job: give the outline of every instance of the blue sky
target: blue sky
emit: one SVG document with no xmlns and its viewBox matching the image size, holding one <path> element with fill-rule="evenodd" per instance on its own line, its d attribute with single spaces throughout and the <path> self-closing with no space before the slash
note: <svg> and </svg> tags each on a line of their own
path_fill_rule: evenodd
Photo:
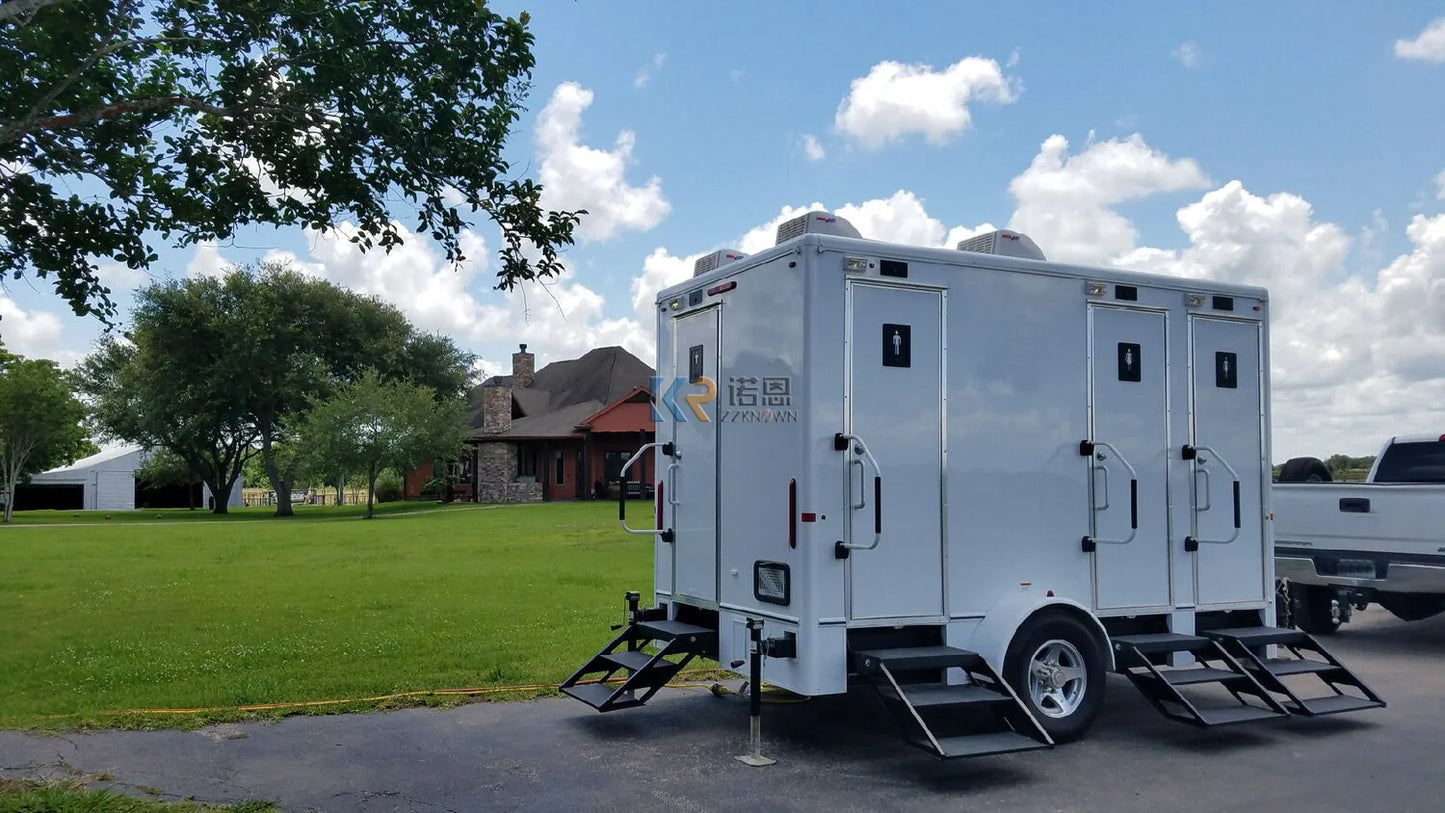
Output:
<svg viewBox="0 0 1445 813">
<path fill-rule="evenodd" d="M 317 274 L 396 301 L 421 326 L 453 335 L 495 369 L 522 340 L 548 360 L 571 357 L 596 344 L 621 343 L 650 361 L 652 327 L 642 315 L 652 290 L 686 276 L 693 256 L 716 247 L 762 245 L 784 208 L 820 203 L 848 215 L 869 238 L 944 244 L 989 224 L 1026 230 L 1050 257 L 1265 284 L 1275 292 L 1275 455 L 1371 450 L 1390 433 L 1445 430 L 1445 72 L 1445 8 L 1425 3 L 1046 4 L 871 3 L 690 5 L 582 0 L 532 8 L 537 60 L 528 113 L 511 146 L 515 166 L 543 179 L 555 204 L 592 210 L 580 244 L 567 255 L 573 273 L 547 290 L 506 297 L 488 289 L 491 272 L 481 263 L 457 273 L 420 237 L 392 255 L 357 256 L 338 241 L 294 231 L 254 230 L 226 246 L 164 251 L 152 277 L 179 276 L 280 252 Z M 0 333 L 12 350 L 74 361 L 99 334 L 94 321 L 73 318 L 43 283 L 8 282 L 0 306 Z M 123 308 L 144 276 L 118 271 L 109 278 Z M 481 224 L 474 239 L 494 249 L 497 235 Z"/>
</svg>

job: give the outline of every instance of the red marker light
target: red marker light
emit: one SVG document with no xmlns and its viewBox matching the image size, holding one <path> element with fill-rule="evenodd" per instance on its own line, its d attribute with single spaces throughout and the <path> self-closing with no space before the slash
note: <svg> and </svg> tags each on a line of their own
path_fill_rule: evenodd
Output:
<svg viewBox="0 0 1445 813">
<path fill-rule="evenodd" d="M 714 286 L 707 291 L 708 296 L 713 296 L 730 291 L 737 287 L 737 282 L 733 280 Z"/>
<path fill-rule="evenodd" d="M 802 522 L 809 523 L 817 522 L 817 514 L 812 512 L 803 512 L 800 518 Z"/>
</svg>

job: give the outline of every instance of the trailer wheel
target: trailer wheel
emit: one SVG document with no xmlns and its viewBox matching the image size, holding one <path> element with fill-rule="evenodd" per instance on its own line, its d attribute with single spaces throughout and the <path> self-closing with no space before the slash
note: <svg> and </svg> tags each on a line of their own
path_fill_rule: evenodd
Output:
<svg viewBox="0 0 1445 813">
<path fill-rule="evenodd" d="M 1332 476 L 1326 464 L 1317 458 L 1309 457 L 1299 457 L 1288 460 L 1282 465 L 1278 481 L 1282 483 L 1332 482 Z"/>
<path fill-rule="evenodd" d="M 1290 589 L 1292 616 L 1296 626 L 1309 634 L 1326 635 L 1335 633 L 1341 625 L 1341 609 L 1336 604 L 1335 592 L 1331 587 L 1291 584 Z"/>
<path fill-rule="evenodd" d="M 1083 736 L 1101 709 L 1104 689 L 1104 654 L 1092 632 L 1082 621 L 1070 614 L 1048 613 L 1030 620 L 1015 635 L 1005 656 L 1004 676 L 1039 723 L 1056 742 L 1074 741 Z"/>
</svg>

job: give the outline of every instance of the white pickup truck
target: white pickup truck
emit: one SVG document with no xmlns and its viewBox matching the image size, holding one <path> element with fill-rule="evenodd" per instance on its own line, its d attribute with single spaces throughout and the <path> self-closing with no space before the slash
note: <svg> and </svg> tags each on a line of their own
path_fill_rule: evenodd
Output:
<svg viewBox="0 0 1445 813">
<path fill-rule="evenodd" d="M 1362 609 L 1373 601 L 1405 621 L 1424 619 L 1445 610 L 1445 439 L 1445 435 L 1395 437 L 1385 444 L 1364 483 L 1333 482 L 1328 468 L 1317 458 L 1293 458 L 1284 465 L 1273 488 L 1276 577 L 1289 580 L 1291 621 L 1309 633 L 1331 633 L 1349 619 L 1351 608 Z"/>
</svg>

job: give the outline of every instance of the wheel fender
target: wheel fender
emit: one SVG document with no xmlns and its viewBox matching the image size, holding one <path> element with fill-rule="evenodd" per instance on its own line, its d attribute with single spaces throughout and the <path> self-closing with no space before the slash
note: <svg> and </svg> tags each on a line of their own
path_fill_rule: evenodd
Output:
<svg viewBox="0 0 1445 813">
<path fill-rule="evenodd" d="M 1083 604 L 1065 597 L 1021 593 L 1006 598 L 991 608 L 975 631 L 969 648 L 983 656 L 996 671 L 1003 675 L 1004 662 L 1008 648 L 1019 628 L 1037 612 L 1053 607 L 1064 607 L 1087 620 L 1098 633 L 1106 659 L 1105 670 L 1112 671 L 1114 667 L 1112 647 L 1108 645 L 1109 637 L 1102 624 Z"/>
</svg>

